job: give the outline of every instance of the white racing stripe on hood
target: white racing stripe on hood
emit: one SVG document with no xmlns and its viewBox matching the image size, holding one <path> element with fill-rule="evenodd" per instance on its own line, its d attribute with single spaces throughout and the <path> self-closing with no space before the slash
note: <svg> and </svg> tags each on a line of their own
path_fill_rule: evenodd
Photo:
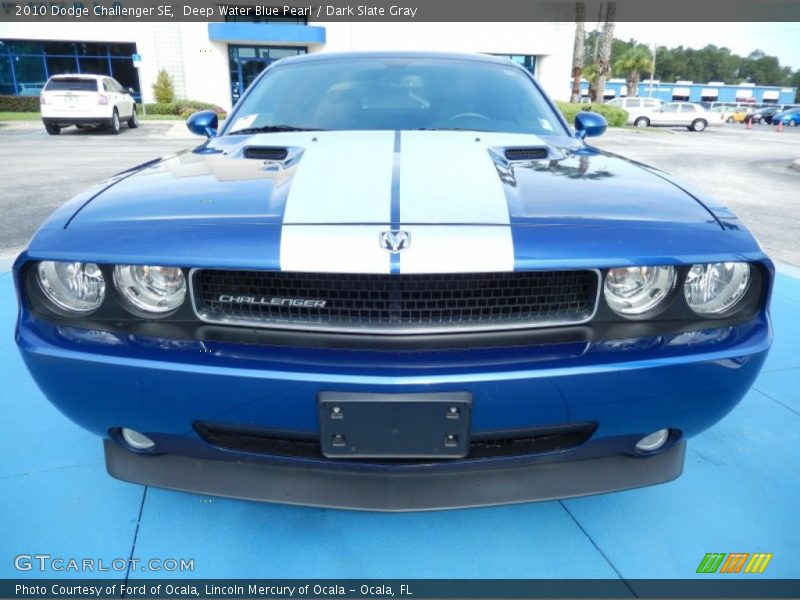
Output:
<svg viewBox="0 0 800 600">
<path fill-rule="evenodd" d="M 408 250 L 400 254 L 400 273 L 448 273 L 471 272 L 509 272 L 514 270 L 515 258 L 510 226 L 480 226 L 452 225 L 446 226 L 418 225 L 403 228 L 409 232 L 411 242 Z"/>
<path fill-rule="evenodd" d="M 471 132 L 402 132 L 399 145 L 399 177 L 393 182 L 395 131 L 321 132 L 315 135 L 317 141 L 303 144 L 305 149 L 288 194 L 281 237 L 281 269 L 288 271 L 391 273 L 391 256 L 379 243 L 381 232 L 394 228 L 410 232 L 410 246 L 394 258 L 401 273 L 493 272 L 514 271 L 514 252 L 508 205 L 503 186 L 488 151 L 493 146 L 537 145 L 542 143 L 536 136 Z M 399 223 L 392 223 L 392 189 L 399 191 Z"/>
<path fill-rule="evenodd" d="M 321 132 L 313 135 L 317 140 L 304 143 L 304 151 L 290 189 L 285 207 L 284 224 L 332 223 L 387 223 L 390 218 L 394 131 L 361 131 L 357 132 Z"/>
<path fill-rule="evenodd" d="M 359 132 L 321 132 L 315 135 L 317 141 L 307 143 L 287 198 L 280 243 L 280 264 L 283 271 L 362 273 L 390 273 L 390 256 L 379 244 L 380 232 L 387 229 L 387 225 L 350 225 L 354 223 L 389 223 L 391 212 L 391 190 L 395 132 L 391 131 Z M 301 225 L 316 222 L 325 225 Z"/>
<path fill-rule="evenodd" d="M 500 179 L 488 151 L 490 146 L 531 144 L 531 136 L 436 131 L 432 132 L 403 132 L 400 174 L 400 215 L 403 229 L 409 231 L 411 243 L 408 250 L 400 254 L 400 273 L 506 272 L 514 270 L 514 251 L 508 204 Z"/>
<path fill-rule="evenodd" d="M 402 223 L 428 223 L 432 224 L 449 223 L 509 224 L 508 205 L 498 173 L 483 141 L 474 141 L 482 134 L 474 132 L 435 132 L 403 132 L 400 177 L 400 218 Z"/>
<path fill-rule="evenodd" d="M 387 229 L 387 226 L 377 225 L 354 226 L 350 225 L 289 225 L 283 227 L 281 236 L 280 259 L 281 271 L 352 273 L 390 273 L 390 256 L 379 244 L 380 232 Z"/>
</svg>

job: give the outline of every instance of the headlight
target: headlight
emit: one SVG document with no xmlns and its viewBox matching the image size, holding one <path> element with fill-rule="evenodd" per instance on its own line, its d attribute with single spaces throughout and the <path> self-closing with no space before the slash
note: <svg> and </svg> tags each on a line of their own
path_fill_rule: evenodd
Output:
<svg viewBox="0 0 800 600">
<path fill-rule="evenodd" d="M 666 301 L 675 284 L 675 269 L 671 266 L 639 266 L 610 269 L 605 279 L 604 292 L 607 303 L 617 313 L 624 316 L 637 316 L 650 312 Z"/>
<path fill-rule="evenodd" d="M 103 276 L 97 264 L 93 263 L 44 261 L 37 265 L 37 278 L 40 286 L 46 297 L 58 308 L 69 313 L 87 314 L 99 308 L 105 296 L 105 284 Z"/>
<path fill-rule="evenodd" d="M 131 308 L 150 313 L 162 314 L 174 310 L 183 303 L 186 293 L 186 283 L 182 270 L 174 267 L 127 265 L 117 265 L 114 270 L 114 283 L 125 301 Z"/>
<path fill-rule="evenodd" d="M 688 305 L 697 313 L 703 315 L 712 315 L 724 313 L 734 306 L 743 298 L 747 291 L 751 280 L 751 271 L 749 263 L 733 262 L 702 264 L 693 265 L 688 274 L 684 286 L 684 292 Z"/>
</svg>

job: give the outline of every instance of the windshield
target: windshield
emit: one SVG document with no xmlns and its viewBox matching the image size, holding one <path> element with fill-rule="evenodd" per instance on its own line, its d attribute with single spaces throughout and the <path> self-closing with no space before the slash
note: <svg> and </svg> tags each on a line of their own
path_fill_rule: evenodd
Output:
<svg viewBox="0 0 800 600">
<path fill-rule="evenodd" d="M 563 135 L 567 133 L 542 95 L 526 74 L 516 67 L 472 61 L 428 58 L 359 58 L 279 65 L 270 70 L 245 97 L 225 133 L 270 129 L 343 130 L 403 130 L 440 129 L 514 132 L 544 135 Z"/>
</svg>

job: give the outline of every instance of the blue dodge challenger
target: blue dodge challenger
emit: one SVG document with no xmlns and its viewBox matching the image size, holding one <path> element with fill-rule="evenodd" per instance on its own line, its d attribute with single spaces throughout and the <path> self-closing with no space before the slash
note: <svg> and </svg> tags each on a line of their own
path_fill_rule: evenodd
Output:
<svg viewBox="0 0 800 600">
<path fill-rule="evenodd" d="M 578 113 L 574 133 L 528 71 L 504 59 L 485 56 L 412 53 L 310 54 L 271 65 L 244 94 L 220 130 L 215 113 L 195 113 L 187 126 L 208 139 L 193 149 L 140 165 L 112 177 L 66 203 L 47 220 L 14 265 L 20 308 L 15 338 L 29 371 L 47 398 L 70 419 L 103 438 L 107 469 L 113 477 L 142 484 L 253 500 L 371 510 L 426 510 L 563 498 L 661 483 L 680 476 L 687 439 L 710 427 L 735 407 L 755 380 L 773 339 L 768 308 L 775 267 L 742 223 L 718 202 L 663 172 L 590 147 L 583 138 L 602 134 L 607 124 L 597 113 Z"/>
</svg>

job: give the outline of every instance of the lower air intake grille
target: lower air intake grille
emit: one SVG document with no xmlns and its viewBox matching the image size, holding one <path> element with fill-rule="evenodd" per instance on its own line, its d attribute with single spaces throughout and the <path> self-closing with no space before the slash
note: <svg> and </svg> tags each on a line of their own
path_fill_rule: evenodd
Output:
<svg viewBox="0 0 800 600">
<path fill-rule="evenodd" d="M 524 433 L 518 432 L 473 439 L 470 443 L 467 457 L 458 461 L 491 458 L 532 455 L 574 448 L 586 442 L 596 430 L 596 423 L 580 423 L 572 425 L 533 430 Z M 235 451 L 282 457 L 325 459 L 321 452 L 319 440 L 315 436 L 300 437 L 282 433 L 249 428 L 243 429 L 232 426 L 209 423 L 195 423 L 195 429 L 203 440 L 215 446 Z M 385 463 L 406 464 L 429 463 L 431 459 L 344 459 L 350 463 Z"/>
<path fill-rule="evenodd" d="M 589 270 L 498 273 L 432 274 L 347 274 L 220 270 L 194 270 L 191 279 L 194 305 L 197 313 L 203 320 L 214 323 L 279 328 L 369 333 L 416 334 L 568 325 L 587 321 L 594 314 L 599 280 L 597 272 Z"/>
</svg>

